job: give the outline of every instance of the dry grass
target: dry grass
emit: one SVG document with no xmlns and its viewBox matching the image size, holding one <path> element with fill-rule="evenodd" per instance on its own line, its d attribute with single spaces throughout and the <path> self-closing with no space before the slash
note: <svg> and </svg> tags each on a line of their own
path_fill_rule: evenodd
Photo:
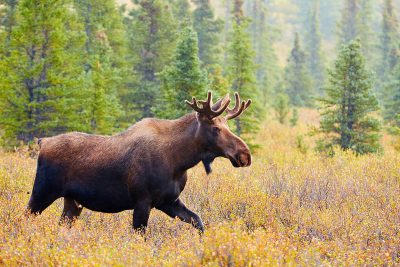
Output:
<svg viewBox="0 0 400 267">
<path fill-rule="evenodd" d="M 63 204 L 60 199 L 37 218 L 25 218 L 23 214 L 32 185 L 35 169 L 35 160 L 29 158 L 22 153 L 0 153 L 0 265 L 15 266 L 27 265 L 32 266 L 108 266 L 112 265 L 157 266 L 213 266 L 328 265 L 400 265 L 400 154 L 386 145 L 386 153 L 381 156 L 372 155 L 360 157 L 340 152 L 332 159 L 315 154 L 311 149 L 300 152 L 297 147 L 296 136 L 306 132 L 308 128 L 304 124 L 291 128 L 269 121 L 259 138 L 264 147 L 254 156 L 253 167 L 245 169 L 234 169 L 226 159 L 215 162 L 213 174 L 207 178 L 200 166 L 190 171 L 190 179 L 182 197 L 190 208 L 199 213 L 207 226 L 205 235 L 200 237 L 194 229 L 157 211 L 152 212 L 148 232 L 145 239 L 131 230 L 131 211 L 117 214 L 102 214 L 85 210 L 72 229 L 57 225 Z M 301 111 L 308 124 L 316 120 L 315 113 L 308 111 Z M 312 140 L 305 138 L 306 145 L 311 146 Z"/>
</svg>

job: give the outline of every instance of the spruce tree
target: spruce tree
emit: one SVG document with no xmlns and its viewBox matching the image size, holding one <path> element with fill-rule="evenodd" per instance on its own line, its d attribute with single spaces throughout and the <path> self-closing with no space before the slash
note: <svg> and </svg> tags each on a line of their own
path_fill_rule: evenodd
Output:
<svg viewBox="0 0 400 267">
<path fill-rule="evenodd" d="M 252 44 L 255 51 L 255 56 L 254 61 L 257 67 L 256 74 L 257 87 L 259 88 L 262 97 L 260 103 L 265 107 L 270 101 L 271 97 L 278 83 L 281 70 L 280 70 L 277 57 L 273 48 L 273 43 L 275 40 L 273 26 L 268 23 L 267 19 L 268 15 L 265 3 L 260 0 L 256 0 L 250 4 L 251 19 L 252 18 L 249 28 L 252 39 Z"/>
<path fill-rule="evenodd" d="M 105 40 L 97 40 L 98 44 L 97 43 L 96 53 L 91 54 L 86 62 L 89 68 L 85 73 L 85 91 L 81 94 L 82 101 L 85 105 L 85 115 L 81 118 L 85 120 L 85 125 L 88 126 L 86 131 L 104 134 L 110 134 L 116 131 L 119 127 L 118 120 L 122 115 L 122 108 L 119 102 L 117 87 L 121 82 L 120 69 L 115 67 L 113 64 L 113 57 L 114 53 L 111 48 Z"/>
<path fill-rule="evenodd" d="M 339 29 L 339 48 L 343 44 L 347 44 L 358 37 L 360 23 L 359 20 L 360 7 L 359 0 L 344 0 L 344 3 L 342 11 L 342 16 L 340 21 L 338 25 Z"/>
<path fill-rule="evenodd" d="M 0 62 L 0 110 L 2 110 L 0 117 L 0 125 L 7 139 L 14 140 L 31 141 L 35 137 L 50 136 L 69 130 L 77 130 L 82 129 L 80 117 L 84 108 L 79 102 L 78 98 L 82 83 L 81 74 L 83 70 L 79 63 L 80 54 L 78 53 L 83 44 L 83 39 L 80 34 L 81 30 L 76 18 L 67 2 L 62 0 L 20 0 L 17 9 L 17 15 L 18 21 L 11 34 L 10 41 L 10 55 Z"/>
<path fill-rule="evenodd" d="M 294 46 L 288 59 L 287 67 L 286 65 L 285 70 L 284 76 L 285 84 L 285 90 L 290 99 L 290 103 L 295 106 L 308 106 L 312 105 L 312 81 L 308 69 L 308 65 L 307 58 L 305 53 L 300 46 L 300 42 L 298 33 L 295 34 Z"/>
<path fill-rule="evenodd" d="M 398 61 L 399 53 L 399 33 L 397 16 L 396 16 L 392 0 L 385 0 L 384 5 L 382 17 L 382 24 L 381 43 L 380 47 L 381 53 L 381 58 L 380 63 L 378 68 L 378 72 L 383 82 L 387 80 L 392 72 Z"/>
<path fill-rule="evenodd" d="M 289 112 L 289 100 L 287 95 L 282 93 L 280 94 L 278 94 L 273 105 L 273 107 L 275 111 L 275 115 L 279 122 L 279 123 L 284 124 L 285 124 L 287 116 L 288 116 Z"/>
<path fill-rule="evenodd" d="M 85 72 L 85 95 L 83 99 L 86 109 L 86 116 L 84 118 L 88 127 L 87 131 L 99 133 L 112 133 L 117 126 L 117 119 L 120 117 L 122 108 L 119 103 L 118 93 L 123 91 L 125 86 L 124 82 L 126 79 L 126 64 L 123 55 L 126 54 L 126 42 L 122 18 L 113 0 L 75 0 L 75 5 L 81 22 L 84 26 L 86 38 L 85 43 L 85 54 L 83 61 Z"/>
<path fill-rule="evenodd" d="M 393 72 L 392 78 L 386 87 L 386 95 L 384 103 L 384 117 L 391 127 L 392 126 L 400 128 L 400 67 L 398 64 Z"/>
<path fill-rule="evenodd" d="M 175 54 L 175 55 L 170 65 L 165 68 L 161 74 L 162 80 L 163 96 L 159 104 L 158 115 L 165 118 L 177 118 L 186 114 L 191 110 L 183 102 L 195 96 L 200 98 L 204 96 L 208 88 L 207 73 L 206 71 L 201 69 L 198 54 L 198 46 L 197 35 L 193 28 L 188 25 L 180 34 Z"/>
<path fill-rule="evenodd" d="M 322 53 L 322 40 L 320 32 L 319 23 L 319 1 L 315 1 L 314 5 L 311 7 L 309 15 L 308 27 L 306 37 L 306 49 L 308 56 L 309 67 L 309 71 L 313 79 L 313 83 L 317 88 L 319 93 L 321 93 L 321 90 L 324 83 L 324 65 Z"/>
<path fill-rule="evenodd" d="M 319 141 L 319 150 L 329 149 L 332 151 L 333 146 L 338 145 L 344 150 L 352 150 L 359 154 L 378 152 L 380 150 L 379 139 L 380 122 L 370 114 L 378 109 L 378 102 L 372 92 L 373 83 L 370 72 L 366 70 L 364 57 L 362 56 L 360 44 L 358 40 L 352 42 L 341 49 L 333 69 L 329 71 L 329 83 L 325 89 L 326 97 L 321 100 L 322 108 L 320 113 L 322 117 L 320 128 L 320 132 L 324 134 L 324 138 Z"/>
<path fill-rule="evenodd" d="M 372 30 L 374 25 L 373 24 L 374 22 L 372 14 L 373 11 L 372 6 L 372 0 L 344 0 L 344 6 L 342 12 L 342 16 L 341 20 L 339 24 L 339 37 L 338 48 L 343 44 L 347 44 L 352 41 L 358 38 L 361 42 L 362 46 L 362 51 L 363 55 L 367 60 L 370 66 L 375 60 L 375 53 L 374 48 L 376 45 L 375 35 Z"/>
<path fill-rule="evenodd" d="M 377 35 L 374 31 L 374 27 L 375 25 L 373 5 L 374 0 L 360 0 L 360 9 L 359 20 L 360 22 L 358 38 L 360 39 L 362 45 L 361 47 L 361 51 L 366 60 L 368 66 L 372 68 L 374 63 L 379 59 L 376 56 L 378 52 L 376 48 L 378 45 L 378 40 Z"/>
<path fill-rule="evenodd" d="M 205 67 L 210 71 L 211 71 L 214 65 L 219 62 L 219 49 L 220 37 L 219 37 L 223 27 L 223 21 L 219 19 L 215 19 L 213 11 L 209 0 L 194 0 L 196 7 L 193 13 L 193 26 L 198 35 L 199 55 L 200 59 Z"/>
<path fill-rule="evenodd" d="M 170 3 L 172 7 L 172 12 L 175 19 L 179 23 L 181 27 L 185 27 L 189 25 L 191 23 L 192 19 L 192 15 L 191 8 L 189 0 L 169 0 Z"/>
<path fill-rule="evenodd" d="M 394 69 L 390 77 L 386 83 L 385 90 L 385 96 L 383 97 L 384 101 L 384 118 L 388 123 L 392 127 L 396 127 L 400 129 L 400 64 L 397 64 Z M 396 131 L 400 133 L 400 130 Z"/>
<path fill-rule="evenodd" d="M 3 42 L 0 46 L 7 46 L 9 45 L 10 40 L 13 29 L 16 23 L 16 10 L 18 2 L 18 0 L 0 0 L 0 4 L 3 8 L 0 9 L 0 34 L 3 38 Z M 6 49 L 5 47 L 3 48 Z"/>
<path fill-rule="evenodd" d="M 242 0 L 234 0 L 233 19 L 233 31 L 231 35 L 231 39 L 228 50 L 228 78 L 231 85 L 231 91 L 239 93 L 242 99 L 253 99 L 252 107 L 246 111 L 246 116 L 235 118 L 235 130 L 238 135 L 244 135 L 248 137 L 259 130 L 259 120 L 263 114 L 259 103 L 260 95 L 256 85 L 255 73 L 256 67 L 253 61 L 254 56 L 254 52 L 251 44 L 251 40 L 248 31 L 248 19 L 243 14 L 242 6 L 243 2 Z"/>
<path fill-rule="evenodd" d="M 211 75 L 209 75 L 210 84 L 210 88 L 211 90 L 214 94 L 215 98 L 222 97 L 229 92 L 229 85 L 227 80 L 223 75 L 223 70 L 221 66 L 217 65 L 216 65 Z"/>
<path fill-rule="evenodd" d="M 126 98 L 132 105 L 131 109 L 137 110 L 139 114 L 135 116 L 137 119 L 154 116 L 153 110 L 156 104 L 156 100 L 161 97 L 161 87 L 160 80 L 157 74 L 162 71 L 165 66 L 169 64 L 174 52 L 176 41 L 176 24 L 173 19 L 170 8 L 161 0 L 141 0 L 136 2 L 138 6 L 130 12 L 131 19 L 128 23 L 130 49 L 129 53 L 135 56 L 132 61 L 132 66 L 137 79 L 131 85 L 132 90 Z"/>
<path fill-rule="evenodd" d="M 232 29 L 232 4 L 233 0 L 225 0 L 224 3 L 224 21 L 223 40 L 223 48 L 224 46 L 223 61 L 224 65 L 228 64 L 227 63 L 228 57 L 227 49 L 224 48 L 228 47 L 228 46 L 230 35 L 230 33 Z"/>
</svg>

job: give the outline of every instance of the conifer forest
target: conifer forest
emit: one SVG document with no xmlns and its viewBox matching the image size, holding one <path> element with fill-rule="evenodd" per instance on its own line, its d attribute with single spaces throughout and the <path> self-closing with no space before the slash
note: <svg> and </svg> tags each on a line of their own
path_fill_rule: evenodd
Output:
<svg viewBox="0 0 400 267">
<path fill-rule="evenodd" d="M 400 0 L 0 0 L 0 266 L 393 266 L 400 265 Z M 246 143 L 251 154 L 251 167 L 235 168 L 234 159 L 221 152 L 210 167 L 214 157 L 190 168 L 179 199 L 204 221 L 205 231 L 201 234 L 180 214 L 169 217 L 155 207 L 148 220 L 146 232 L 132 229 L 132 210 L 115 213 L 95 212 L 76 202 L 83 214 L 67 223 L 58 217 L 67 212 L 61 197 L 38 216 L 27 215 L 26 211 L 35 181 L 35 173 L 42 166 L 39 160 L 47 138 L 71 132 L 81 132 L 99 138 L 128 135 L 144 124 L 174 125 L 186 120 L 195 109 L 198 122 L 202 128 L 202 114 L 192 97 L 196 97 L 203 112 L 207 107 L 208 92 L 212 92 L 214 104 L 222 108 L 227 93 L 232 101 L 225 108 L 229 130 Z M 78 156 L 67 153 L 72 145 L 66 142 L 58 146 L 58 153 L 65 158 Z M 167 126 L 159 126 L 156 133 L 144 129 L 142 135 L 152 136 L 169 130 Z M 252 99 L 235 108 L 235 91 L 243 100 Z M 95 153 L 100 143 L 81 153 Z M 149 141 L 147 151 L 160 150 Z M 208 110 L 208 124 L 214 124 L 210 114 L 217 110 Z M 59 167 L 61 163 L 45 169 L 47 173 Z M 174 154 L 169 162 L 182 156 Z M 211 135 L 220 138 L 220 132 Z"/>
</svg>

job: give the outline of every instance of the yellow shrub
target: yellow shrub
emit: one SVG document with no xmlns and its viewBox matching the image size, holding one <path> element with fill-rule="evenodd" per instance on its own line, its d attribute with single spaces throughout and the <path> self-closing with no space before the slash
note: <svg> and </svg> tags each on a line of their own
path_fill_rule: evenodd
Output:
<svg viewBox="0 0 400 267">
<path fill-rule="evenodd" d="M 302 110 L 299 117 L 304 119 L 294 129 L 274 122 L 267 122 L 258 139 L 262 147 L 253 155 L 254 163 L 249 169 L 234 169 L 227 160 L 219 159 L 214 163 L 212 175 L 206 176 L 201 165 L 189 171 L 189 182 L 181 197 L 187 205 L 202 217 L 207 227 L 205 234 L 200 237 L 195 229 L 158 211 L 153 211 L 145 238 L 131 230 L 132 212 L 127 211 L 117 214 L 104 214 L 84 210 L 80 218 L 71 229 L 59 225 L 58 221 L 62 208 L 62 201 L 58 200 L 39 216 L 35 218 L 23 216 L 33 182 L 36 162 L 25 153 L 0 153 L 0 265 L 15 266 L 121 266 L 125 265 L 146 266 L 239 266 L 323 265 L 399 265 L 400 259 L 400 154 L 391 147 L 390 138 L 384 138 L 385 155 L 369 155 L 357 157 L 351 153 L 339 151 L 333 158 L 327 158 L 310 151 L 303 153 L 297 149 L 296 136 L 301 134 L 309 147 L 313 147 L 313 140 L 306 135 L 308 129 L 307 124 L 314 124 L 317 120 L 314 111 Z"/>
</svg>

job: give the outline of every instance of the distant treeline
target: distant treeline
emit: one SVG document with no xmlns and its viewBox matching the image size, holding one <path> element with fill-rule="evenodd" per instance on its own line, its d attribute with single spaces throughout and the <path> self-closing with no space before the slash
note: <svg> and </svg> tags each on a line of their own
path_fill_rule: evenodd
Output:
<svg viewBox="0 0 400 267">
<path fill-rule="evenodd" d="M 298 16 L 302 26 L 294 36 L 294 43 L 284 69 L 280 68 L 276 54 L 279 31 L 273 23 L 271 2 L 263 0 L 226 0 L 222 6 L 224 15 L 218 19 L 209 0 L 134 0 L 131 5 L 120 6 L 113 0 L 1 0 L 0 5 L 0 134 L 3 145 L 13 145 L 21 141 L 30 142 L 36 137 L 49 136 L 73 130 L 104 134 L 112 134 L 145 117 L 176 118 L 190 111 L 183 103 L 192 96 L 205 97 L 206 91 L 211 90 L 218 96 L 236 91 L 244 98 L 253 98 L 254 104 L 248 113 L 232 125 L 236 132 L 248 138 L 257 131 L 268 107 L 290 108 L 297 115 L 296 107 L 318 107 L 317 98 L 325 96 L 330 81 L 326 56 L 323 52 L 320 19 L 336 1 L 292 0 L 288 2 L 299 7 Z M 342 11 L 338 20 L 337 49 L 358 39 L 362 56 L 366 61 L 365 66 L 375 73 L 375 80 L 368 81 L 377 96 L 385 118 L 393 126 L 400 125 L 399 49 L 398 22 L 392 0 L 385 0 L 382 8 L 380 32 L 376 33 L 377 25 L 371 25 L 373 0 L 343 0 Z"/>
</svg>

